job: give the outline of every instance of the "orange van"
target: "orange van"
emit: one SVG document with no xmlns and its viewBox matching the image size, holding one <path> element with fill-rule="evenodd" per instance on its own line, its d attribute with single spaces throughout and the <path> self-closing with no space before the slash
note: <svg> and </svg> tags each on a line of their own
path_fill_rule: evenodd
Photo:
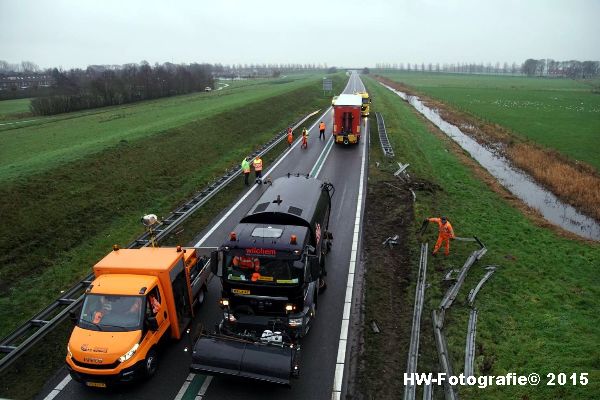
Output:
<svg viewBox="0 0 600 400">
<path fill-rule="evenodd" d="M 210 272 L 207 257 L 199 257 L 197 249 L 183 249 L 179 246 L 175 248 L 115 249 L 93 267 L 95 277 L 86 291 L 81 311 L 75 323 L 67 348 L 66 364 L 73 379 L 92 387 L 106 387 L 110 384 L 131 381 L 138 377 L 152 377 L 158 366 L 157 346 L 163 338 L 179 339 L 194 315 L 194 304 L 203 302 Z"/>
</svg>

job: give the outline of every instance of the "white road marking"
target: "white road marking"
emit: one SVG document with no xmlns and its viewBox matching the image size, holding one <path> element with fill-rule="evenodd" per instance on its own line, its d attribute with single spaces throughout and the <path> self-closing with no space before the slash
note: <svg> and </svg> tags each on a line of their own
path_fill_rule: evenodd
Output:
<svg viewBox="0 0 600 400">
<path fill-rule="evenodd" d="M 343 316 L 340 333 L 340 337 L 338 351 L 334 380 L 334 384 L 331 399 L 334 400 L 339 400 L 341 396 L 345 365 L 345 353 L 347 349 L 347 343 L 351 309 L 355 267 L 357 262 L 356 258 L 360 233 L 360 228 L 362 207 L 363 189 L 365 176 L 366 162 L 366 153 L 367 143 L 364 142 L 362 161 L 360 176 L 358 198 L 355 220 L 355 227 L 353 235 L 351 259 L 350 257 L 349 269 Z M 339 354 L 343 351 L 343 355 Z"/>
<path fill-rule="evenodd" d="M 327 142 L 325 147 L 322 152 L 317 161 L 319 160 L 325 151 L 326 151 L 326 153 L 318 169 L 314 175 L 312 176 L 317 177 L 318 177 L 328 157 L 330 152 L 333 147 L 333 136 L 331 136 Z"/>
<path fill-rule="evenodd" d="M 195 374 L 193 373 L 189 373 L 189 374 L 177 395 L 176 396 L 174 400 L 181 400 L 195 376 Z"/>
<path fill-rule="evenodd" d="M 60 394 L 60 393 L 72 379 L 70 375 L 68 374 L 48 395 L 43 399 L 46 400 L 51 400 L 55 398 L 56 396 Z"/>
<path fill-rule="evenodd" d="M 195 400 L 202 400 L 204 397 L 213 378 L 212 376 L 207 376 L 197 395 L 195 398 Z"/>
</svg>

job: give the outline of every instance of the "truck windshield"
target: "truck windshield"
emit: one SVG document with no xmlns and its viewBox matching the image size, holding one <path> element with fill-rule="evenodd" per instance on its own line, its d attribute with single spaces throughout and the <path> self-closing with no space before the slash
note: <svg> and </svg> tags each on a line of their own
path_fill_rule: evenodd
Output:
<svg viewBox="0 0 600 400">
<path fill-rule="evenodd" d="M 227 279 L 231 281 L 244 281 L 268 285 L 297 285 L 302 281 L 304 270 L 303 263 L 298 260 L 286 260 L 262 257 L 242 256 L 233 256 L 229 255 L 227 259 L 228 270 L 227 271 Z"/>
<path fill-rule="evenodd" d="M 144 303 L 144 296 L 124 296 L 112 295 L 86 294 L 78 326 L 87 329 L 103 331 L 127 331 L 140 330 L 142 326 L 142 315 Z"/>
</svg>

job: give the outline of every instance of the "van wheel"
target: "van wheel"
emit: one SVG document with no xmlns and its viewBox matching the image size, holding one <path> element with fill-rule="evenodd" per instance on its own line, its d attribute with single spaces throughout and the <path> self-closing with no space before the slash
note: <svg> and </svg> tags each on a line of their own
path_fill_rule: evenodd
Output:
<svg viewBox="0 0 600 400">
<path fill-rule="evenodd" d="M 144 374 L 146 378 L 150 378 L 155 374 L 158 367 L 158 360 L 157 353 L 155 349 L 150 349 L 148 353 L 147 354 L 144 364 Z"/>
</svg>

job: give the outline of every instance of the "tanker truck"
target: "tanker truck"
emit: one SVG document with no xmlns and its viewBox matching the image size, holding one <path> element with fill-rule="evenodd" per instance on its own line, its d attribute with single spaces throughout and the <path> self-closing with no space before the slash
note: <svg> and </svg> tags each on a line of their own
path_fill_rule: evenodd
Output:
<svg viewBox="0 0 600 400">
<path fill-rule="evenodd" d="M 214 275 L 220 278 L 222 287 L 220 303 L 223 310 L 223 318 L 212 333 L 203 332 L 194 345 L 190 370 L 196 373 L 233 376 L 286 385 L 299 373 L 300 339 L 308 333 L 315 320 L 319 292 L 325 289 L 326 255 L 331 247 L 333 236 L 328 229 L 334 186 L 311 177 L 287 174 L 289 176 L 276 179 L 225 240 L 218 250 L 212 253 L 210 266 Z"/>
</svg>

